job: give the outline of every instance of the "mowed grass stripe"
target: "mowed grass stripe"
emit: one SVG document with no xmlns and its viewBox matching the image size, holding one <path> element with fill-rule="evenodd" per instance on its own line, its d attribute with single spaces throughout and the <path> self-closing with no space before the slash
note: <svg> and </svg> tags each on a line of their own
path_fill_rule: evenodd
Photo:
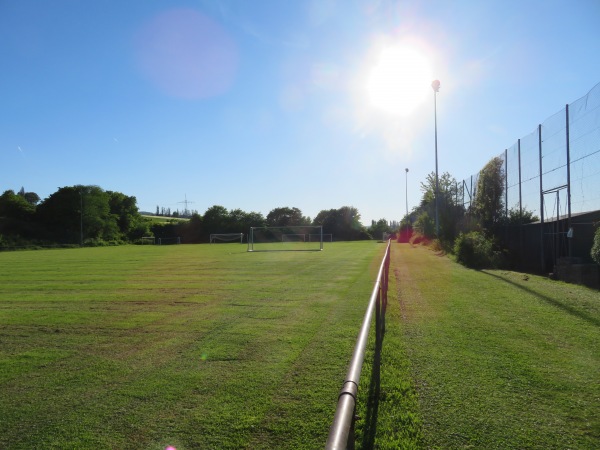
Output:
<svg viewBox="0 0 600 450">
<path fill-rule="evenodd" d="M 600 292 L 583 287 L 554 281 L 540 277 L 505 271 L 472 271 L 424 248 L 396 244 L 392 256 L 397 285 L 397 300 L 390 305 L 391 312 L 388 316 L 388 331 L 394 326 L 402 327 L 403 336 L 400 342 L 394 331 L 385 336 L 382 360 L 382 391 L 403 385 L 406 371 L 398 376 L 397 366 L 389 367 L 389 361 L 398 355 L 386 355 L 395 339 L 399 352 L 405 354 L 413 386 L 405 390 L 401 401 L 391 404 L 382 396 L 379 411 L 379 423 L 375 440 L 380 448 L 411 448 L 560 449 L 564 448 L 595 449 L 600 441 Z M 411 418 L 406 424 L 409 430 L 402 430 L 390 418 L 394 414 Z M 418 403 L 412 403 L 410 398 L 418 398 Z"/>
<path fill-rule="evenodd" d="M 3 270 L 0 278 L 0 383 L 3 395 L 0 399 L 0 447 L 21 448 L 163 448 L 168 444 L 181 448 L 280 448 L 283 441 L 297 448 L 319 448 L 325 441 L 341 384 L 384 246 L 368 242 L 330 244 L 324 252 L 246 253 L 244 245 L 142 246 L 7 253 L 0 254 Z"/>
</svg>

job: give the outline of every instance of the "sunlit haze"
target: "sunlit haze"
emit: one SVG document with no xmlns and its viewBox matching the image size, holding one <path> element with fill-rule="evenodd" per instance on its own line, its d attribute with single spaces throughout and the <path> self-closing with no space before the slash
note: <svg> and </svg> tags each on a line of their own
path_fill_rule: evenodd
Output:
<svg viewBox="0 0 600 450">
<path fill-rule="evenodd" d="M 380 53 L 378 61 L 371 70 L 368 81 L 367 88 L 370 102 L 375 106 L 389 112 L 405 116 L 410 113 L 428 97 L 430 90 L 429 86 L 433 76 L 431 66 L 425 55 L 417 49 L 405 44 L 399 44 L 394 46 L 386 47 Z"/>
<path fill-rule="evenodd" d="M 85 184 L 136 197 L 140 210 L 154 212 L 158 206 L 181 211 L 185 206 L 202 214 L 213 205 L 267 215 L 274 207 L 296 207 L 313 219 L 321 210 L 352 206 L 358 209 L 366 226 L 376 219 L 401 220 L 407 210 L 420 203 L 420 184 L 434 168 L 434 78 L 441 81 L 437 102 L 439 170 L 462 180 L 479 171 L 487 162 L 571 102 L 586 94 L 600 79 L 600 2 L 593 0 L 470 1 L 318 0 L 170 0 L 87 1 L 5 0 L 0 2 L 0 157 L 0 192 L 24 189 L 45 198 L 61 187 Z"/>
</svg>

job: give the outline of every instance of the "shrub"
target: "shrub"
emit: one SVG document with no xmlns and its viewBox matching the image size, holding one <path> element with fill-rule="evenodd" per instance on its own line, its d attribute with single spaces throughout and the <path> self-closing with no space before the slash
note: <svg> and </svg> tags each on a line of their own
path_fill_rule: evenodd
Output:
<svg viewBox="0 0 600 450">
<path fill-rule="evenodd" d="M 502 257 L 500 253 L 494 250 L 494 245 L 493 241 L 480 232 L 473 231 L 466 234 L 461 233 L 456 240 L 454 246 L 454 253 L 458 262 L 468 267 L 477 269 L 490 268 L 496 268 L 501 265 Z"/>
<path fill-rule="evenodd" d="M 416 232 L 415 232 L 411 237 L 409 241 L 410 244 L 414 246 L 419 245 L 429 245 L 430 241 L 430 239 L 429 239 L 420 233 Z"/>
<path fill-rule="evenodd" d="M 598 227 L 595 233 L 594 240 L 591 251 L 591 256 L 594 261 L 598 264 L 600 264 L 600 227 Z"/>
<path fill-rule="evenodd" d="M 415 232 L 429 238 L 435 236 L 435 224 L 434 219 L 430 217 L 428 213 L 424 211 L 417 218 L 415 222 L 413 227 Z"/>
</svg>

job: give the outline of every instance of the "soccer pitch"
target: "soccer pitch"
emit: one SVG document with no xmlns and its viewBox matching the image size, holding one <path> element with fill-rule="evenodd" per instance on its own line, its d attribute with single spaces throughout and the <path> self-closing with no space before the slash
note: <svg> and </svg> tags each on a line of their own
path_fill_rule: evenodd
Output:
<svg viewBox="0 0 600 450">
<path fill-rule="evenodd" d="M 0 448 L 129 448 L 162 449 L 170 445 L 179 448 L 322 448 L 326 440 L 338 394 L 385 246 L 371 241 L 328 244 L 324 252 L 247 252 L 246 244 L 147 246 L 31 251 L 0 253 L 0 389 Z"/>
</svg>

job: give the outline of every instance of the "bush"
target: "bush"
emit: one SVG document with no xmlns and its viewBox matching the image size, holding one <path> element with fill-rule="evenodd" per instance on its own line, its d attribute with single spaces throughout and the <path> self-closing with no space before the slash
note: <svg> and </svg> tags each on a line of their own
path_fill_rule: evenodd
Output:
<svg viewBox="0 0 600 450">
<path fill-rule="evenodd" d="M 460 233 L 454 244 L 454 253 L 458 262 L 468 267 L 477 269 L 490 268 L 496 268 L 500 267 L 502 260 L 501 253 L 494 250 L 494 244 L 492 240 L 486 237 L 483 233 L 474 231 L 466 234 Z"/>
<path fill-rule="evenodd" d="M 415 232 L 425 237 L 430 238 L 435 235 L 435 223 L 434 219 L 430 217 L 428 213 L 424 211 L 416 219 L 413 227 Z"/>
<path fill-rule="evenodd" d="M 600 264 L 600 227 L 598 227 L 595 233 L 594 240 L 591 251 L 591 256 L 594 261 L 598 264 Z"/>
<path fill-rule="evenodd" d="M 422 234 L 417 232 L 415 232 L 411 237 L 409 241 L 410 244 L 414 246 L 419 245 L 425 245 L 425 246 L 430 244 L 430 239 L 426 237 Z"/>
</svg>

